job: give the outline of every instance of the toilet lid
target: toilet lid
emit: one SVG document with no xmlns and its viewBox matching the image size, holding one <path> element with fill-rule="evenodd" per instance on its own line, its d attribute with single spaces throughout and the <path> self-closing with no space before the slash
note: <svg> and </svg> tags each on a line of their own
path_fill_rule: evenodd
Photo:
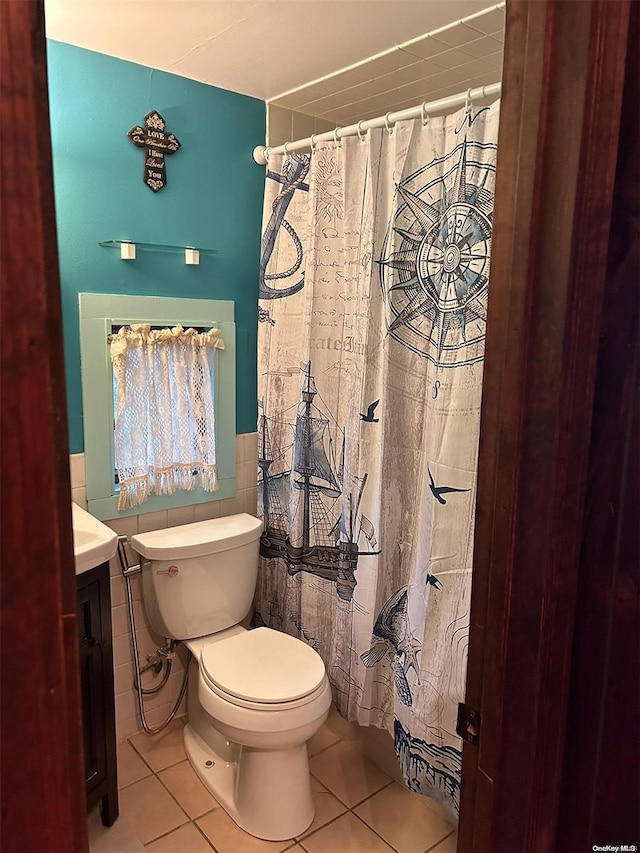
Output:
<svg viewBox="0 0 640 853">
<path fill-rule="evenodd" d="M 222 691 L 238 698 L 259 703 L 280 703 L 299 699 L 315 691 L 323 681 L 325 674 L 324 664 L 317 652 L 303 642 L 289 635 L 265 627 L 261 627 L 204 647 L 201 654 L 200 664 L 208 679 Z"/>
</svg>

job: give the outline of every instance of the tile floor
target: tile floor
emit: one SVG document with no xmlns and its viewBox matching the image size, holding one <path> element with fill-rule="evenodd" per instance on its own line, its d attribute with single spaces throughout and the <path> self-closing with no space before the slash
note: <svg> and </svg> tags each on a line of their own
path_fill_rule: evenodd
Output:
<svg viewBox="0 0 640 853">
<path fill-rule="evenodd" d="M 308 744 L 316 813 L 312 826 L 298 838 L 280 842 L 261 841 L 245 833 L 233 822 L 201 783 L 185 758 L 182 735 L 183 720 L 176 719 L 162 734 L 151 737 L 138 733 L 118 746 L 121 819 L 109 830 L 102 831 L 98 846 L 92 838 L 91 850 L 103 853 L 123 853 L 122 833 L 129 827 L 132 831 L 131 850 L 142 849 L 154 853 L 255 853 L 288 851 L 299 853 L 456 853 L 456 829 L 423 799 L 406 790 L 325 725 Z"/>
</svg>

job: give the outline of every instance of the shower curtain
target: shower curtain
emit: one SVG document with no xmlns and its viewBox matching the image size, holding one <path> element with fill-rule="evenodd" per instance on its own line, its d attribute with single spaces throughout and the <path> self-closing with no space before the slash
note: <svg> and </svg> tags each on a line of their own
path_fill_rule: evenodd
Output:
<svg viewBox="0 0 640 853">
<path fill-rule="evenodd" d="M 458 702 L 464 698 L 469 617 L 477 459 L 499 105 L 423 121 L 418 120 L 317 146 L 313 153 L 270 157 L 267 170 L 260 280 L 258 368 L 259 378 L 259 507 L 264 520 L 255 621 L 297 636 L 317 650 L 325 662 L 337 708 L 346 719 L 390 730 L 407 786 L 458 812 L 461 774 L 461 741 L 455 731 Z"/>
</svg>

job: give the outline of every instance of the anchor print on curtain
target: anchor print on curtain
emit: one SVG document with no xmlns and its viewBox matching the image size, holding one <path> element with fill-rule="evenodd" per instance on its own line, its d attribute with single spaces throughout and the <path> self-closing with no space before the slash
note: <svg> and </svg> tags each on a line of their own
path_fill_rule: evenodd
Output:
<svg viewBox="0 0 640 853">
<path fill-rule="evenodd" d="M 499 104 L 422 121 L 408 122 L 335 143 L 318 144 L 314 153 L 270 158 L 266 182 L 259 318 L 259 505 L 264 521 L 257 595 L 256 621 L 299 637 L 313 646 L 324 658 L 338 711 L 348 719 L 390 731 L 407 785 L 458 813 L 462 744 L 455 732 L 457 703 L 464 698 L 469 618 L 477 460 Z"/>
</svg>

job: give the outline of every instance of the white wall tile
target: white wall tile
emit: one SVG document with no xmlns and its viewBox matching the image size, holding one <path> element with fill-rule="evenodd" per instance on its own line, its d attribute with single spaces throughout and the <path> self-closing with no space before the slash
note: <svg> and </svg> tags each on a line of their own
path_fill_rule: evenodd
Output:
<svg viewBox="0 0 640 853">
<path fill-rule="evenodd" d="M 482 31 L 474 27 L 473 22 L 470 24 L 461 24 L 438 33 L 438 40 L 454 47 L 461 47 L 464 49 L 465 44 L 478 38 Z"/>
<path fill-rule="evenodd" d="M 70 471 L 71 489 L 83 487 L 86 485 L 85 472 L 85 457 L 84 453 L 70 454 Z"/>
<path fill-rule="evenodd" d="M 144 660 L 148 654 L 153 654 L 164 643 L 164 639 L 154 631 L 147 626 L 142 626 L 139 628 L 136 622 L 136 637 L 140 659 Z"/>
<path fill-rule="evenodd" d="M 147 654 L 154 653 L 156 649 L 163 644 L 163 638 L 156 634 L 146 626 L 142 626 L 136 630 L 136 638 L 138 646 L 138 653 L 141 659 L 145 658 Z M 130 632 L 128 631 L 113 638 L 113 649 L 114 665 L 117 666 L 132 660 L 132 645 Z"/>
<path fill-rule="evenodd" d="M 494 68 L 493 61 L 484 59 L 470 59 L 466 63 L 456 68 L 455 73 L 470 77 L 474 75 L 478 78 L 490 80 L 493 82 Z"/>
<path fill-rule="evenodd" d="M 134 692 L 134 679 L 135 675 L 133 661 L 130 660 L 115 667 L 114 671 L 115 679 L 115 694 L 119 695 L 128 691 Z M 167 684 L 157 695 L 162 695 L 165 691 L 169 689 L 169 683 L 174 676 L 178 673 L 183 673 L 184 669 L 184 663 L 181 657 L 175 655 L 172 661 L 172 670 L 171 675 Z M 150 670 L 142 674 L 142 681 L 143 689 L 151 689 L 158 684 L 163 675 L 161 672 L 156 678 Z M 147 664 L 146 655 L 155 653 L 155 648 L 151 651 L 143 654 L 139 649 L 140 655 L 139 662 L 142 667 Z M 169 701 L 167 696 L 164 701 Z M 145 698 L 145 703 L 149 700 Z"/>
<path fill-rule="evenodd" d="M 121 569 L 118 552 L 117 551 L 113 558 L 110 559 L 109 564 L 110 576 L 111 578 L 116 577 L 121 575 Z"/>
<path fill-rule="evenodd" d="M 240 463 L 237 467 L 236 489 L 241 490 L 254 487 L 257 483 L 258 469 L 256 460 L 248 460 L 248 461 Z"/>
<path fill-rule="evenodd" d="M 171 712 L 173 707 L 173 702 L 172 702 L 150 710 L 146 715 L 148 725 L 154 726 L 158 725 L 166 719 Z M 186 703 L 186 695 L 185 695 L 177 712 L 177 716 L 184 716 L 187 710 Z M 177 699 L 177 694 L 175 698 Z"/>
<path fill-rule="evenodd" d="M 496 41 L 487 36 L 483 36 L 473 41 L 468 43 L 463 46 L 463 51 L 471 56 L 471 57 L 482 58 L 496 52 Z"/>
<path fill-rule="evenodd" d="M 86 488 L 84 486 L 76 488 L 72 488 L 71 493 L 72 497 L 72 501 L 82 508 L 86 510 L 87 508 L 86 492 Z"/>
<path fill-rule="evenodd" d="M 125 604 L 127 603 L 125 582 L 121 572 L 120 574 L 111 576 L 110 579 L 110 592 L 112 613 L 114 608 Z"/>
<path fill-rule="evenodd" d="M 114 668 L 132 659 L 131 640 L 129 634 L 124 634 L 117 637 L 113 637 L 112 642 Z M 138 639 L 140 639 L 139 635 L 142 632 L 137 632 Z"/>
<path fill-rule="evenodd" d="M 505 19 L 505 9 L 501 8 L 487 13 L 474 19 L 470 24 L 474 29 L 484 33 L 492 33 L 495 31 L 503 32 Z"/>
<path fill-rule="evenodd" d="M 128 606 L 123 604 L 112 608 L 112 635 L 114 638 L 124 634 L 128 634 L 130 631 L 128 611 Z M 133 607 L 136 631 L 143 627 L 147 627 L 147 621 L 141 601 L 135 601 Z"/>
<path fill-rule="evenodd" d="M 103 522 L 117 534 L 129 537 L 138 533 L 138 515 L 134 515 L 108 520 Z"/>
<path fill-rule="evenodd" d="M 116 725 L 117 727 L 119 719 L 129 719 L 137 717 L 137 700 L 132 690 L 125 693 L 120 694 L 115 697 Z M 139 723 L 137 728 L 140 728 Z"/>
<path fill-rule="evenodd" d="M 126 582 L 120 571 L 117 575 L 111 577 L 111 605 L 112 609 L 117 606 L 120 606 L 127 603 L 126 588 Z M 140 575 L 132 575 L 129 579 L 133 601 L 141 600 L 141 592 Z"/>
<path fill-rule="evenodd" d="M 220 501 L 214 501 L 195 505 L 194 521 L 202 521 L 220 517 Z"/>
<path fill-rule="evenodd" d="M 236 437 L 236 466 L 241 462 L 245 461 L 245 434 L 237 434 Z"/>
<path fill-rule="evenodd" d="M 116 720 L 116 741 L 119 743 L 136 733 L 140 730 L 139 724 L 136 717 L 131 717 L 124 719 L 117 717 Z"/>
<path fill-rule="evenodd" d="M 332 131 L 335 129 L 335 125 L 332 122 L 316 117 L 315 121 L 314 130 L 314 134 L 319 134 Z"/>
<path fill-rule="evenodd" d="M 255 516 L 257 515 L 257 486 L 252 489 L 247 489 L 242 491 L 243 503 L 243 511 Z"/>
<path fill-rule="evenodd" d="M 244 512 L 244 502 L 239 492 L 233 497 L 219 502 L 220 510 L 220 516 L 223 517 Z"/>
<path fill-rule="evenodd" d="M 114 667 L 115 695 L 118 696 L 126 692 L 132 692 L 133 688 L 132 678 L 133 674 L 133 665 L 131 661 Z"/>
<path fill-rule="evenodd" d="M 320 81 L 304 88 L 297 93 L 293 93 L 284 97 L 278 101 L 278 106 L 294 110 L 299 108 L 303 104 L 316 99 L 333 92 L 340 87 L 336 77 L 331 78 L 331 79 Z M 269 104 L 269 110 L 273 106 Z"/>
<path fill-rule="evenodd" d="M 268 145 L 272 147 L 280 145 L 288 141 L 292 141 L 292 111 L 278 106 L 268 105 L 267 114 L 267 135 Z"/>
<path fill-rule="evenodd" d="M 145 716 L 149 725 L 155 726 L 162 722 L 171 711 L 178 697 L 183 682 L 184 674 L 182 670 L 171 675 L 166 685 L 158 694 L 144 698 L 144 704 Z M 116 731 L 118 740 L 143 729 L 138 717 L 138 706 L 137 697 L 133 689 L 116 695 L 115 699 L 116 717 Z M 183 715 L 186 711 L 186 695 L 182 702 L 178 713 Z"/>
<path fill-rule="evenodd" d="M 431 63 L 440 66 L 444 72 L 451 70 L 469 61 L 470 57 L 469 54 L 466 54 L 463 49 L 453 47 L 449 49 L 445 52 L 437 55 L 431 58 Z"/>
<path fill-rule="evenodd" d="M 487 62 L 491 69 L 490 74 L 493 79 L 501 79 L 502 75 L 502 72 L 504 56 L 502 52 L 499 52 L 486 57 L 484 61 Z"/>
<path fill-rule="evenodd" d="M 154 512 L 138 515 L 138 533 L 142 533 L 165 528 L 168 526 L 167 516 L 168 514 L 166 510 L 164 511 Z"/>
<path fill-rule="evenodd" d="M 112 636 L 114 639 L 122 635 L 126 635 L 129 631 L 128 613 L 126 604 L 123 604 L 112 607 L 111 619 L 112 621 Z"/>
<path fill-rule="evenodd" d="M 172 705 L 177 700 L 184 677 L 184 670 L 181 669 L 174 673 L 173 671 L 165 687 L 158 693 L 151 696 L 145 697 L 144 704 L 145 710 L 148 711 L 167 705 Z"/>
<path fill-rule="evenodd" d="M 424 38 L 404 47 L 403 51 L 422 58 L 431 58 L 441 54 L 447 50 L 450 46 L 434 37 L 430 36 L 425 36 Z"/>
<path fill-rule="evenodd" d="M 306 109 L 315 114 L 321 114 L 327 111 L 332 110 L 348 105 L 352 100 L 352 89 L 369 81 L 367 76 L 362 81 L 354 82 L 346 89 L 340 89 L 333 93 L 323 97 L 305 106 Z"/>
<path fill-rule="evenodd" d="M 167 512 L 167 527 L 173 527 L 193 523 L 195 519 L 195 509 L 193 504 L 189 506 L 181 507 L 170 509 Z"/>
<path fill-rule="evenodd" d="M 292 129 L 293 141 L 311 136 L 314 132 L 314 117 L 297 111 L 293 111 L 293 124 Z"/>
<path fill-rule="evenodd" d="M 183 670 L 188 664 L 191 656 L 189 651 L 187 647 L 184 643 L 180 643 L 177 648 L 175 654 L 176 665 L 181 667 Z"/>
<path fill-rule="evenodd" d="M 244 439 L 244 457 L 243 461 L 255 461 L 257 466 L 258 452 L 258 433 L 253 433 L 245 434 Z"/>
</svg>

